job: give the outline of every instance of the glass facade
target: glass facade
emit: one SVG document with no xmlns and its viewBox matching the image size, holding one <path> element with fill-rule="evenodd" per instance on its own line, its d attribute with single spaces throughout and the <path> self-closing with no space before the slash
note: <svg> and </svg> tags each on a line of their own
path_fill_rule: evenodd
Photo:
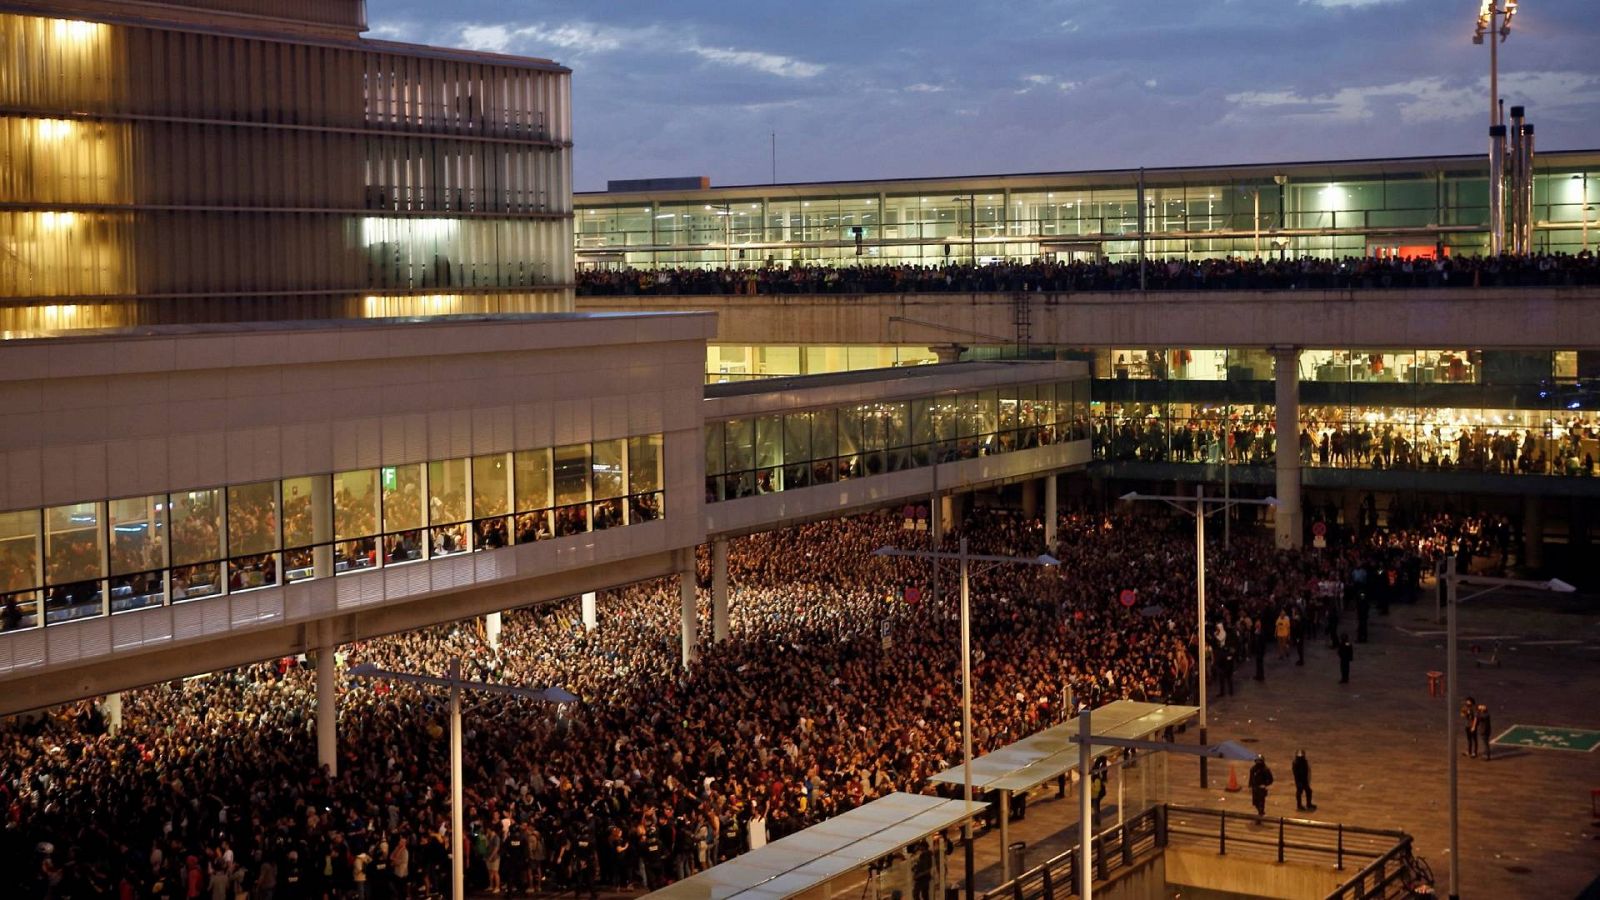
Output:
<svg viewBox="0 0 1600 900">
<path fill-rule="evenodd" d="M 707 384 L 723 383 L 834 372 L 853 371 L 935 363 L 938 358 L 931 348 L 923 347 L 816 345 L 762 345 L 758 346 L 708 345 L 706 375 Z"/>
<path fill-rule="evenodd" d="M 902 470 L 1089 438 L 1089 383 L 1079 381 L 1035 384 L 890 401 L 863 403 L 806 411 L 708 422 L 705 427 L 706 500 L 713 502 L 885 474 Z"/>
<path fill-rule="evenodd" d="M 0 513 L 0 630 L 25 628 L 430 559 L 657 520 L 664 511 L 662 434 L 350 471 Z"/>
<path fill-rule="evenodd" d="M 1577 476 L 1596 476 L 1600 447 L 1600 354 L 1588 351 L 1403 350 L 1313 349 L 1301 353 L 1299 432 L 1289 438 L 1305 466 Z M 1093 350 L 1094 398 L 1092 411 L 1096 458 L 1108 460 L 1268 465 L 1278 451 L 1271 358 L 1265 351 L 1167 348 Z"/>
<path fill-rule="evenodd" d="M 1137 172 L 941 179 L 923 191 L 907 191 L 902 181 L 785 186 L 780 197 L 756 187 L 639 195 L 580 194 L 576 198 L 576 244 L 580 266 L 756 268 L 771 265 L 942 264 L 1036 259 L 1137 258 L 1141 223 Z M 1146 170 L 1143 196 L 1145 252 L 1155 258 L 1271 255 L 1334 257 L 1374 255 L 1481 254 L 1487 250 L 1487 158 L 1476 156 L 1360 163 L 1236 167 L 1214 170 Z M 1535 250 L 1577 252 L 1582 245 L 1583 207 L 1600 205 L 1600 159 L 1591 153 L 1541 153 L 1535 163 Z"/>
</svg>

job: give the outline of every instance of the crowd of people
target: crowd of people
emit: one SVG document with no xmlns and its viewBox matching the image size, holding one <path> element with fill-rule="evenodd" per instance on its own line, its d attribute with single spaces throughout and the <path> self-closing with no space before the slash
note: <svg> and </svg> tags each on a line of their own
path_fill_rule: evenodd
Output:
<svg viewBox="0 0 1600 900">
<path fill-rule="evenodd" d="M 1556 286 L 1600 284 L 1600 259 L 1586 250 L 1578 254 L 1548 253 L 1523 256 L 1351 257 L 1148 259 L 1142 269 L 1137 261 L 999 261 L 975 266 L 969 263 L 923 264 L 783 265 L 771 260 L 759 267 L 725 268 L 585 269 L 576 274 L 578 295 L 732 295 L 986 292 L 1084 292 L 1244 290 L 1315 290 Z"/>
<path fill-rule="evenodd" d="M 288 658 L 121 694 L 120 730 L 92 700 L 0 725 L 0 856 L 20 897 L 297 898 L 429 896 L 448 886 L 450 848 L 459 840 L 473 886 L 500 891 L 657 887 L 894 790 L 929 791 L 928 777 L 960 762 L 954 590 L 933 601 L 926 562 L 871 554 L 885 544 L 926 546 L 930 539 L 887 512 L 742 538 L 731 546 L 732 636 L 721 643 L 702 639 L 695 664 L 680 668 L 676 586 L 645 583 L 602 596 L 597 629 L 584 628 L 576 602 L 508 613 L 496 643 L 473 621 L 341 646 L 338 662 L 441 674 L 459 656 L 466 677 L 568 689 L 580 701 L 555 707 L 493 695 L 468 699 L 464 717 L 467 834 L 449 835 L 446 699 L 405 684 L 339 679 L 338 774 L 316 766 L 314 671 L 303 658 Z M 1066 718 L 1065 693 L 1094 706 L 1117 699 L 1192 702 L 1196 697 L 1191 531 L 1184 521 L 1079 512 L 1061 517 L 1056 568 L 1005 565 L 974 576 L 974 742 L 980 754 Z M 1425 520 L 1405 536 L 1373 531 L 1329 551 L 1276 551 L 1265 540 L 1240 536 L 1209 561 L 1213 656 L 1220 668 L 1264 647 L 1260 635 L 1287 615 L 1305 636 L 1336 632 L 1343 593 L 1370 582 L 1376 603 L 1413 595 L 1430 556 L 1467 543 L 1468 531 L 1446 518 Z M 1042 524 L 1008 512 L 979 510 L 961 525 L 977 552 L 1028 555 L 1043 551 Z M 1117 601 L 1124 589 L 1138 592 L 1135 609 Z"/>
</svg>

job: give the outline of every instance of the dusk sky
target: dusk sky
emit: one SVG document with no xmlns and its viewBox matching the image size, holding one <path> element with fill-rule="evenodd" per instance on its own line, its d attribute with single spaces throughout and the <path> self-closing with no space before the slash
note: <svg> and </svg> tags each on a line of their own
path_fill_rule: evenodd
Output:
<svg viewBox="0 0 1600 900">
<path fill-rule="evenodd" d="M 772 178 L 769 134 L 777 132 L 777 179 L 796 181 L 1466 153 L 1483 151 L 1488 120 L 1488 49 L 1471 43 L 1476 0 L 968 0 L 813 0 L 805 3 L 611 0 L 369 0 L 370 36 L 551 58 L 573 68 L 576 189 L 604 190 L 606 179 L 706 175 L 717 185 L 769 182 Z M 1600 19 L 1595 0 L 1525 0 L 1501 53 L 1501 91 L 1507 105 L 1527 103 L 1541 149 L 1600 149 Z"/>
</svg>

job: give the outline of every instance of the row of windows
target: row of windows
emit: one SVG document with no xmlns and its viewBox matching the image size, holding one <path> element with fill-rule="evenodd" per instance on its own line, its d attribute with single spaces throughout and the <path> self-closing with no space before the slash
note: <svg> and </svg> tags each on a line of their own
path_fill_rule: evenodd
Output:
<svg viewBox="0 0 1600 900">
<path fill-rule="evenodd" d="M 0 242 L 10 251 L 0 256 L 0 297 L 44 297 L 221 292 L 522 288 L 569 283 L 568 226 L 565 221 L 373 217 L 304 213 L 116 213 L 0 211 Z"/>
<path fill-rule="evenodd" d="M 152 205 L 321 209 L 522 213 L 564 211 L 566 199 L 551 192 L 564 179 L 563 158 L 542 145 L 380 135 L 155 122 L 129 123 L 42 117 L 0 116 L 0 202 L 43 205 L 62 204 Z"/>
<path fill-rule="evenodd" d="M 1301 407 L 1297 434 L 1290 438 L 1303 465 L 1427 471 L 1459 470 L 1506 474 L 1593 476 L 1600 456 L 1600 416 L 1592 411 L 1545 412 L 1520 409 L 1477 409 L 1340 405 L 1311 405 Z M 1130 403 L 1093 403 L 1094 452 L 1097 458 L 1122 461 L 1265 465 L 1273 462 L 1280 442 L 1272 404 Z"/>
<path fill-rule="evenodd" d="M 537 139 L 567 140 L 569 76 L 565 73 L 319 45 L 243 38 L 213 33 L 146 28 L 20 15 L 0 15 L 0 106 L 45 111 L 68 109 L 94 114 L 127 114 L 322 126 L 385 127 L 433 133 L 486 134 Z"/>
<path fill-rule="evenodd" d="M 881 474 L 943 462 L 1031 448 L 1060 441 L 1088 438 L 1089 383 L 1081 381 L 1027 385 L 898 401 L 867 403 L 813 411 L 708 422 L 705 429 L 707 502 L 711 502 Z"/>
<path fill-rule="evenodd" d="M 126 611 L 143 607 L 588 532 L 660 519 L 664 510 L 662 435 L 653 435 L 110 500 L 0 513 L 0 623 L 4 630 Z"/>
</svg>

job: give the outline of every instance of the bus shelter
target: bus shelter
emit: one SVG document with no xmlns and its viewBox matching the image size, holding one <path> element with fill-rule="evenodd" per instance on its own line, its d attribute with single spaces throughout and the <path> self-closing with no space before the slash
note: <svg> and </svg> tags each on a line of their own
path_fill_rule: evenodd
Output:
<svg viewBox="0 0 1600 900">
<path fill-rule="evenodd" d="M 1079 748 L 1070 740 L 1078 731 L 1077 716 L 972 760 L 972 784 L 974 792 L 999 792 L 999 820 L 1003 881 L 1013 878 L 1008 828 L 1012 793 L 1026 793 L 1044 783 L 1063 776 L 1079 767 Z M 1095 735 L 1144 740 L 1170 727 L 1185 724 L 1198 716 L 1198 707 L 1120 700 L 1101 706 L 1091 713 Z M 1158 754 L 1140 771 L 1134 797 L 1141 807 L 1165 801 L 1165 754 Z M 965 783 L 964 767 L 958 765 L 932 777 L 931 781 L 961 786 Z M 1093 743 L 1090 756 L 1096 760 L 1118 752 L 1120 748 Z M 1087 773 L 1080 773 L 1080 789 L 1087 789 Z M 1119 779 L 1119 790 L 1126 780 Z"/>
<path fill-rule="evenodd" d="M 965 802 L 897 791 L 646 895 L 657 900 L 783 900 L 794 897 L 827 900 L 847 887 L 854 896 L 863 878 L 879 885 L 880 896 L 891 896 L 895 889 L 911 897 L 912 863 L 908 850 L 969 818 Z M 988 804 L 973 803 L 970 816 L 976 817 Z M 934 853 L 934 863 L 942 867 L 944 854 Z M 942 884 L 942 875 L 935 875 L 935 884 Z"/>
</svg>

